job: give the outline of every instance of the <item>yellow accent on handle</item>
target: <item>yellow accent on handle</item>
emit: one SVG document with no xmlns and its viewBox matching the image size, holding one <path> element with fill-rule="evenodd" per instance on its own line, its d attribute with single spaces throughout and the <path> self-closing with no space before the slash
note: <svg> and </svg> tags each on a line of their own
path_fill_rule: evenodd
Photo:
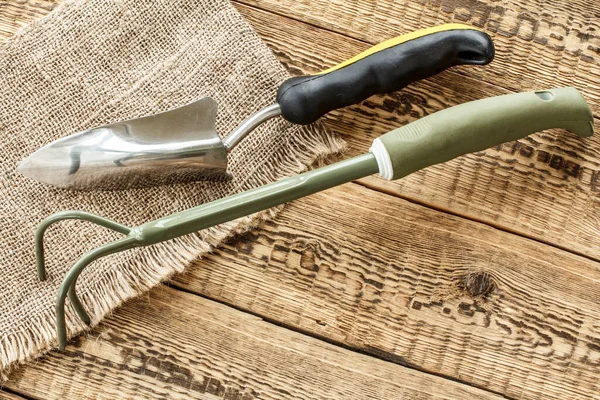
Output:
<svg viewBox="0 0 600 400">
<path fill-rule="evenodd" d="M 432 34 L 445 31 L 456 30 L 481 30 L 471 26 L 455 23 L 449 23 L 416 31 L 390 39 L 380 43 L 357 55 L 335 66 L 320 72 L 316 75 L 320 75 L 335 71 L 349 65 L 378 52 L 415 39 Z"/>
</svg>

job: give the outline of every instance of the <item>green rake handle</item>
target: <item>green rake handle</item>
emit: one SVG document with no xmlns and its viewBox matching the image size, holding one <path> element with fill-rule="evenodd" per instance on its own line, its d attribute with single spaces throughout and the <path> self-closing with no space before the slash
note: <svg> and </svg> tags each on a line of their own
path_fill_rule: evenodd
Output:
<svg viewBox="0 0 600 400">
<path fill-rule="evenodd" d="M 593 134 L 593 122 L 591 110 L 579 92 L 574 87 L 508 95 L 485 99 L 464 104 L 430 115 L 408 125 L 390 132 L 375 140 L 370 152 L 359 156 L 228 197 L 221 199 L 132 228 L 90 214 L 71 211 L 56 214 L 41 223 L 36 236 L 37 250 L 42 259 L 38 261 L 38 276 L 45 278 L 42 239 L 42 235 L 49 224 L 68 218 L 81 218 L 125 234 L 124 238 L 97 248 L 85 254 L 67 274 L 58 292 L 56 310 L 59 349 L 64 349 L 67 342 L 65 319 L 65 302 L 68 295 L 79 317 L 86 322 L 90 319 L 75 293 L 76 281 L 81 272 L 88 264 L 101 257 L 136 247 L 146 246 L 172 239 L 241 217 L 379 172 L 386 179 L 398 179 L 422 168 L 449 160 L 469 152 L 480 151 L 499 144 L 521 138 L 540 130 L 551 128 L 565 128 L 584 138 Z"/>
</svg>

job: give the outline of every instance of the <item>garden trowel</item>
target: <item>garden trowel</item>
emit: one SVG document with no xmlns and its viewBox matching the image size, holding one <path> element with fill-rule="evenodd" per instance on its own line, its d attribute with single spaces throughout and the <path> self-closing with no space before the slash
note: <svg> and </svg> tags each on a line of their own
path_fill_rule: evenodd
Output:
<svg viewBox="0 0 600 400">
<path fill-rule="evenodd" d="M 494 47 L 490 37 L 485 33 L 463 24 L 447 24 L 414 32 L 385 41 L 338 65 L 314 75 L 290 78 L 278 88 L 275 103 L 250 116 L 222 140 L 214 128 L 218 105 L 213 99 L 206 97 L 181 107 L 157 114 L 89 129 L 57 140 L 40 149 L 22 162 L 18 168 L 21 173 L 41 182 L 63 188 L 84 189 L 121 189 L 209 179 L 226 179 L 227 155 L 245 136 L 264 121 L 280 115 L 289 122 L 308 125 L 330 111 L 360 102 L 373 95 L 396 91 L 414 81 L 432 76 L 452 66 L 467 64 L 483 65 L 491 62 L 494 56 Z"/>
</svg>

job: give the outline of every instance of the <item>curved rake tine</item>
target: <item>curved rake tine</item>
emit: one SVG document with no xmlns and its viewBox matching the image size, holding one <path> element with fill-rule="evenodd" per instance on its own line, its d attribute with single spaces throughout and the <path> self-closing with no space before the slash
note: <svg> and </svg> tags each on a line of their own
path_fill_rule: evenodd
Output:
<svg viewBox="0 0 600 400">
<path fill-rule="evenodd" d="M 81 303 L 76 296 L 75 290 L 76 280 L 85 267 L 94 261 L 102 257 L 118 252 L 133 248 L 139 245 L 138 240 L 134 237 L 127 237 L 107 244 L 92 250 L 87 253 L 77 261 L 75 265 L 69 270 L 58 291 L 56 306 L 56 324 L 58 336 L 59 349 L 63 351 L 67 342 L 67 338 L 65 316 L 65 300 L 68 293 L 76 312 L 78 306 L 85 312 Z M 81 315 L 78 310 L 78 314 Z"/>
<path fill-rule="evenodd" d="M 38 278 L 42 281 L 46 279 L 43 237 L 46 230 L 53 224 L 60 221 L 70 219 L 75 219 L 88 221 L 126 235 L 132 230 L 130 228 L 111 220 L 90 213 L 79 211 L 64 211 L 56 213 L 42 221 L 38 226 L 35 237 L 36 255 L 36 259 Z M 84 323 L 88 324 L 92 321 L 74 292 L 68 295 L 78 315 Z"/>
<path fill-rule="evenodd" d="M 46 230 L 53 224 L 63 220 L 74 219 L 85 220 L 118 232 L 127 235 L 131 230 L 131 228 L 110 220 L 90 213 L 79 211 L 65 211 L 56 213 L 45 219 L 38 225 L 35 236 L 36 259 L 38 278 L 42 281 L 46 279 L 44 254 L 43 237 Z"/>
</svg>

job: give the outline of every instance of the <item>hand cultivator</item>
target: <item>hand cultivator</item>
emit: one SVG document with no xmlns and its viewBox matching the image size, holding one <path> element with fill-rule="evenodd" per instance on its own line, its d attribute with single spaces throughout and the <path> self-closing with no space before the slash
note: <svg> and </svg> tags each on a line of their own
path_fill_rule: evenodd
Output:
<svg viewBox="0 0 600 400">
<path fill-rule="evenodd" d="M 123 238 L 92 250 L 79 259 L 67 274 L 58 291 L 56 312 L 59 347 L 64 350 L 67 339 L 65 320 L 65 301 L 68 296 L 79 317 L 88 324 L 90 319 L 76 292 L 77 278 L 85 267 L 98 258 L 132 248 L 151 245 L 185 235 L 284 203 L 354 180 L 377 173 L 386 179 L 399 179 L 422 168 L 447 161 L 463 154 L 483 150 L 502 143 L 515 140 L 544 129 L 565 128 L 584 138 L 593 134 L 592 112 L 586 102 L 575 88 L 560 88 L 549 90 L 508 95 L 480 100 L 456 106 L 430 115 L 375 139 L 369 152 L 350 159 L 274 182 L 258 188 L 224 198 L 135 227 L 128 227 L 93 214 L 75 211 L 60 212 L 46 219 L 39 225 L 36 236 L 38 274 L 40 279 L 45 279 L 43 236 L 49 225 L 65 219 L 79 219 L 91 222 L 124 234 Z"/>
</svg>

